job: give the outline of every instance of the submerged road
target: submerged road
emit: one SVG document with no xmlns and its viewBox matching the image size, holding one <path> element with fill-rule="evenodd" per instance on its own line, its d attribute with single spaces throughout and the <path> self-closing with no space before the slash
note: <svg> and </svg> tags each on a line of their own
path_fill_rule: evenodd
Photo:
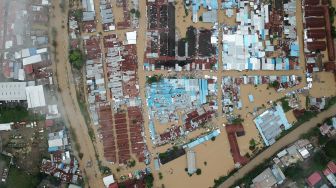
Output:
<svg viewBox="0 0 336 188">
<path fill-rule="evenodd" d="M 225 181 L 220 187 L 221 188 L 227 188 L 233 185 L 234 185 L 235 182 L 243 177 L 257 166 L 264 162 L 266 158 L 267 159 L 271 157 L 277 152 L 283 148 L 283 147 L 292 143 L 299 139 L 302 134 L 306 133 L 312 128 L 316 127 L 318 123 L 324 122 L 323 121 L 327 118 L 336 115 L 336 104 L 329 108 L 329 110 L 324 111 L 318 114 L 317 117 L 312 118 L 311 120 L 299 126 L 292 131 L 288 134 L 280 139 L 276 143 L 269 147 L 255 158 L 251 160 L 248 164 L 244 166 L 240 169 L 232 176 Z"/>
<path fill-rule="evenodd" d="M 81 113 L 77 98 L 76 90 L 71 68 L 68 58 L 68 33 L 66 28 L 68 16 L 67 14 L 68 10 L 68 1 L 66 1 L 65 11 L 62 11 L 58 1 L 52 1 L 54 9 L 52 10 L 50 18 L 50 23 L 52 23 L 52 27 L 57 30 L 56 40 L 57 42 L 54 66 L 55 76 L 56 79 L 54 79 L 57 84 L 59 89 L 58 96 L 58 101 L 60 110 L 65 120 L 67 127 L 71 128 L 76 135 L 78 143 L 80 147 L 79 152 L 84 154 L 82 159 L 78 158 L 81 170 L 83 170 L 83 175 L 85 178 L 85 187 L 98 188 L 104 187 L 98 163 L 96 159 L 94 146 L 89 136 L 87 126 L 82 114 Z M 85 165 L 91 160 L 92 165 Z M 52 33 L 52 29 L 50 28 L 50 33 Z"/>
</svg>

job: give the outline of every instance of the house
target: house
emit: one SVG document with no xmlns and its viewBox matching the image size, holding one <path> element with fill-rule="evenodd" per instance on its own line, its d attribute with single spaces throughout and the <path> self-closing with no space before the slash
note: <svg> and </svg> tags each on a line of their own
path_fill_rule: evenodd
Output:
<svg viewBox="0 0 336 188">
<path fill-rule="evenodd" d="M 336 174 L 336 164 L 332 161 L 330 161 L 327 165 L 328 169 L 334 174 Z"/>
<path fill-rule="evenodd" d="M 250 186 L 253 188 L 258 188 L 275 187 L 280 184 L 282 184 L 285 179 L 285 177 L 283 173 L 280 168 L 276 165 L 274 165 L 270 168 L 268 168 L 252 180 L 253 184 Z"/>
<path fill-rule="evenodd" d="M 320 182 L 321 182 L 321 178 L 322 179 L 320 174 L 318 172 L 314 172 L 314 173 L 310 175 L 307 179 L 307 182 L 310 187 L 314 187 L 315 186 Z"/>
<path fill-rule="evenodd" d="M 113 175 L 109 175 L 111 176 L 107 176 L 103 178 L 103 181 L 106 188 L 110 188 L 108 187 L 116 182 L 115 181 Z"/>
<path fill-rule="evenodd" d="M 331 184 L 334 186 L 332 187 L 336 187 L 336 178 L 334 174 L 333 174 L 328 168 L 324 170 L 323 173 Z"/>
</svg>

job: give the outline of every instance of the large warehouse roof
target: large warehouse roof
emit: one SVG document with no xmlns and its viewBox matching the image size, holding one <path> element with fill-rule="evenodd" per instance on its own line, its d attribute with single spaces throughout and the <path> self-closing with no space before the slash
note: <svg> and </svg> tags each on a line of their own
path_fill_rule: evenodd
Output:
<svg viewBox="0 0 336 188">
<path fill-rule="evenodd" d="M 27 103 L 28 101 L 28 108 L 42 107 L 46 105 L 44 93 L 42 84 L 37 86 L 30 86 L 26 87 Z"/>
<path fill-rule="evenodd" d="M 24 66 L 27 65 L 38 63 L 42 61 L 42 58 L 40 54 L 36 55 L 35 55 L 24 58 L 22 60 Z"/>
<path fill-rule="evenodd" d="M 20 100 L 25 100 L 27 99 L 25 91 L 26 83 L 27 82 L 0 82 L 0 101 Z"/>
</svg>

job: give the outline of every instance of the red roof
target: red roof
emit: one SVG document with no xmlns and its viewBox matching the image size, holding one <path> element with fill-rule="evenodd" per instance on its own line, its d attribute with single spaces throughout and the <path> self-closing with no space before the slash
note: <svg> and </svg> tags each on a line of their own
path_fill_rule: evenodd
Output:
<svg viewBox="0 0 336 188">
<path fill-rule="evenodd" d="M 328 168 L 324 170 L 323 173 L 326 177 L 327 176 L 332 173 L 331 172 Z"/>
<path fill-rule="evenodd" d="M 55 121 L 49 119 L 45 121 L 45 125 L 46 127 L 50 127 L 53 126 L 54 122 Z"/>
<path fill-rule="evenodd" d="M 307 183 L 311 186 L 315 186 L 321 179 L 321 177 L 319 173 L 317 172 L 315 172 L 309 176 L 307 180 Z"/>
<path fill-rule="evenodd" d="M 109 187 L 110 188 L 118 188 L 118 184 L 116 183 L 112 183 L 114 184 L 110 184 Z"/>
<path fill-rule="evenodd" d="M 330 161 L 327 165 L 328 169 L 334 174 L 336 174 L 336 164 L 332 161 Z"/>
</svg>

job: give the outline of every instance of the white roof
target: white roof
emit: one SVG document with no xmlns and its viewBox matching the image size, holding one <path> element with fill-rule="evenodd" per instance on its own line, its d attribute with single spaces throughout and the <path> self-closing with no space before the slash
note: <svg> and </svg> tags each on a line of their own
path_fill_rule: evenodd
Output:
<svg viewBox="0 0 336 188">
<path fill-rule="evenodd" d="M 30 53 L 29 48 L 25 48 L 27 49 L 22 49 L 21 52 L 21 57 L 23 58 L 31 56 L 30 55 Z"/>
<path fill-rule="evenodd" d="M 49 5 L 49 0 L 42 0 L 42 3 L 40 4 L 45 5 Z"/>
<path fill-rule="evenodd" d="M 11 130 L 11 126 L 13 123 L 12 122 L 10 123 L 0 124 L 0 131 L 7 131 Z"/>
<path fill-rule="evenodd" d="M 42 84 L 37 86 L 30 86 L 26 87 L 26 93 L 28 105 L 28 108 L 42 107 L 46 105 L 44 93 Z"/>
<path fill-rule="evenodd" d="M 25 100 L 27 99 L 25 91 L 26 86 L 26 82 L 0 82 L 0 101 L 20 100 Z"/>
<path fill-rule="evenodd" d="M 128 43 L 129 44 L 136 44 L 136 39 L 137 35 L 136 37 L 136 31 L 132 31 L 134 32 L 128 32 L 127 31 L 126 36 Z"/>
<path fill-rule="evenodd" d="M 42 60 L 42 58 L 40 54 L 36 55 L 35 55 L 28 57 L 22 59 L 24 67 L 26 65 L 28 65 L 41 62 Z"/>
<path fill-rule="evenodd" d="M 63 139 L 61 138 L 56 138 L 58 139 L 48 140 L 48 142 L 49 148 L 54 147 L 58 147 L 63 146 Z"/>
<path fill-rule="evenodd" d="M 18 80 L 22 81 L 25 80 L 25 74 L 24 69 L 19 69 L 18 74 Z"/>
<path fill-rule="evenodd" d="M 111 176 L 104 177 L 103 180 L 105 187 L 108 188 L 109 186 L 110 185 L 114 183 L 115 181 L 113 175 L 109 175 Z"/>
<path fill-rule="evenodd" d="M 37 54 L 46 53 L 48 51 L 47 48 L 40 48 L 42 49 L 37 49 L 36 52 Z"/>
</svg>

